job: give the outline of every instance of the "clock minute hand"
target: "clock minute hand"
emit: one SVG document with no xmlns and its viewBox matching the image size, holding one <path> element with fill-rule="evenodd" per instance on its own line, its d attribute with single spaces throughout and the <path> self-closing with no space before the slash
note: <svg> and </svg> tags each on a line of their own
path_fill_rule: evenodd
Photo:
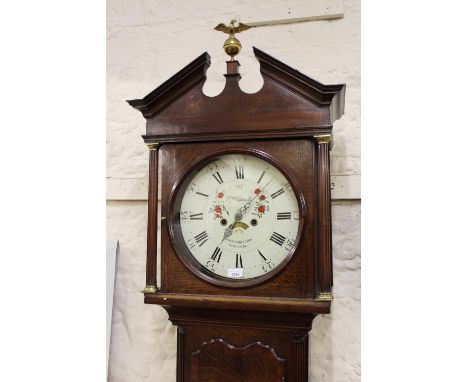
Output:
<svg viewBox="0 0 468 382">
<path fill-rule="evenodd" d="M 261 194 L 273 180 L 275 178 L 271 178 L 269 182 L 261 189 L 261 192 L 260 192 L 254 196 L 251 200 L 238 210 L 238 213 L 242 215 L 250 209 L 251 205 L 256 198 Z"/>
</svg>

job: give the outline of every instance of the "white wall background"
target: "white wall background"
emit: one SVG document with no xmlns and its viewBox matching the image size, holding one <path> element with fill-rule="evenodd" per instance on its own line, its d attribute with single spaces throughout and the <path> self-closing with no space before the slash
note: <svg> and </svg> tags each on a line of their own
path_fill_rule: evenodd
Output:
<svg viewBox="0 0 468 382">
<path fill-rule="evenodd" d="M 298 18 L 343 13 L 345 17 L 329 21 L 315 21 L 255 28 L 239 34 L 244 49 L 238 57 L 241 64 L 241 87 L 247 92 L 255 92 L 263 84 L 251 46 L 256 46 L 287 64 L 323 83 L 347 83 L 345 115 L 334 125 L 334 146 L 331 160 L 333 189 L 334 289 L 335 298 L 331 315 L 316 317 L 310 339 L 310 380 L 315 381 L 360 382 L 360 5 L 358 0 L 239 1 L 230 3 L 212 0 L 179 1 L 151 0 L 107 0 L 107 10 L 107 237 L 120 241 L 120 254 L 116 284 L 109 367 L 109 382 L 144 382 L 175 381 L 175 360 L 176 352 L 175 331 L 162 308 L 143 304 L 143 297 L 140 292 L 145 283 L 146 237 L 146 185 L 148 152 L 140 136 L 145 133 L 145 121 L 139 112 L 132 109 L 124 100 L 143 97 L 203 52 L 208 51 L 212 60 L 204 90 L 209 95 L 217 95 L 223 89 L 226 57 L 221 46 L 227 36 L 213 30 L 213 26 L 236 17 L 245 22 Z"/>
</svg>

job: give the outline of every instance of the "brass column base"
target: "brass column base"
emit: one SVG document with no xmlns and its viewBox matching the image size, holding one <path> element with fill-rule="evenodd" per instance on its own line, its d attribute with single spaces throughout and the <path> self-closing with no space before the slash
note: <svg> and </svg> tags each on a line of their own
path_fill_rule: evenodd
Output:
<svg viewBox="0 0 468 382">
<path fill-rule="evenodd" d="M 316 300 L 317 301 L 333 301 L 334 298 L 332 293 L 330 292 L 320 292 L 317 297 Z"/>
<path fill-rule="evenodd" d="M 156 286 L 150 285 L 146 285 L 144 289 L 143 288 L 142 293 L 148 293 L 155 294 L 157 290 Z"/>
</svg>

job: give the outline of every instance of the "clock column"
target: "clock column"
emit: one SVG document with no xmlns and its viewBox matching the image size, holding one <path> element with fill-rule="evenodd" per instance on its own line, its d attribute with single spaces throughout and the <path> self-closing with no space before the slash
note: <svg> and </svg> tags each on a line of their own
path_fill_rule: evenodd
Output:
<svg viewBox="0 0 468 382">
<path fill-rule="evenodd" d="M 333 284 L 332 253 L 331 212 L 330 165 L 329 153 L 330 149 L 331 135 L 319 135 L 314 137 L 316 141 L 317 157 L 317 198 L 318 202 L 317 209 L 317 248 L 318 250 L 317 263 L 318 288 L 316 300 L 320 301 L 333 301 L 332 288 Z"/>
<path fill-rule="evenodd" d="M 147 145 L 149 149 L 149 173 L 148 196 L 148 213 L 147 236 L 147 255 L 146 278 L 146 285 L 142 293 L 156 293 L 157 289 L 157 230 L 158 208 L 158 157 L 160 145 L 159 143 L 151 143 Z"/>
</svg>

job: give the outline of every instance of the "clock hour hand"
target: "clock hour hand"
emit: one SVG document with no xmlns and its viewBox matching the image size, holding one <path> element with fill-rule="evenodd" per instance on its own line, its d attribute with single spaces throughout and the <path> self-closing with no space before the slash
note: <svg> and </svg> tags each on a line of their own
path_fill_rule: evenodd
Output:
<svg viewBox="0 0 468 382">
<path fill-rule="evenodd" d="M 247 224 L 241 222 L 242 216 L 242 209 L 246 207 L 245 206 L 240 209 L 239 209 L 235 215 L 235 221 L 225 229 L 223 238 L 220 244 L 224 242 L 224 240 L 232 235 L 235 227 L 239 226 L 244 229 L 244 230 L 248 228 Z M 246 204 L 246 206 L 250 206 L 250 204 L 255 198 L 253 200 Z"/>
<path fill-rule="evenodd" d="M 236 222 L 234 222 L 225 229 L 223 238 L 220 244 L 223 243 L 226 238 L 230 237 L 233 233 L 233 229 Z"/>
</svg>

